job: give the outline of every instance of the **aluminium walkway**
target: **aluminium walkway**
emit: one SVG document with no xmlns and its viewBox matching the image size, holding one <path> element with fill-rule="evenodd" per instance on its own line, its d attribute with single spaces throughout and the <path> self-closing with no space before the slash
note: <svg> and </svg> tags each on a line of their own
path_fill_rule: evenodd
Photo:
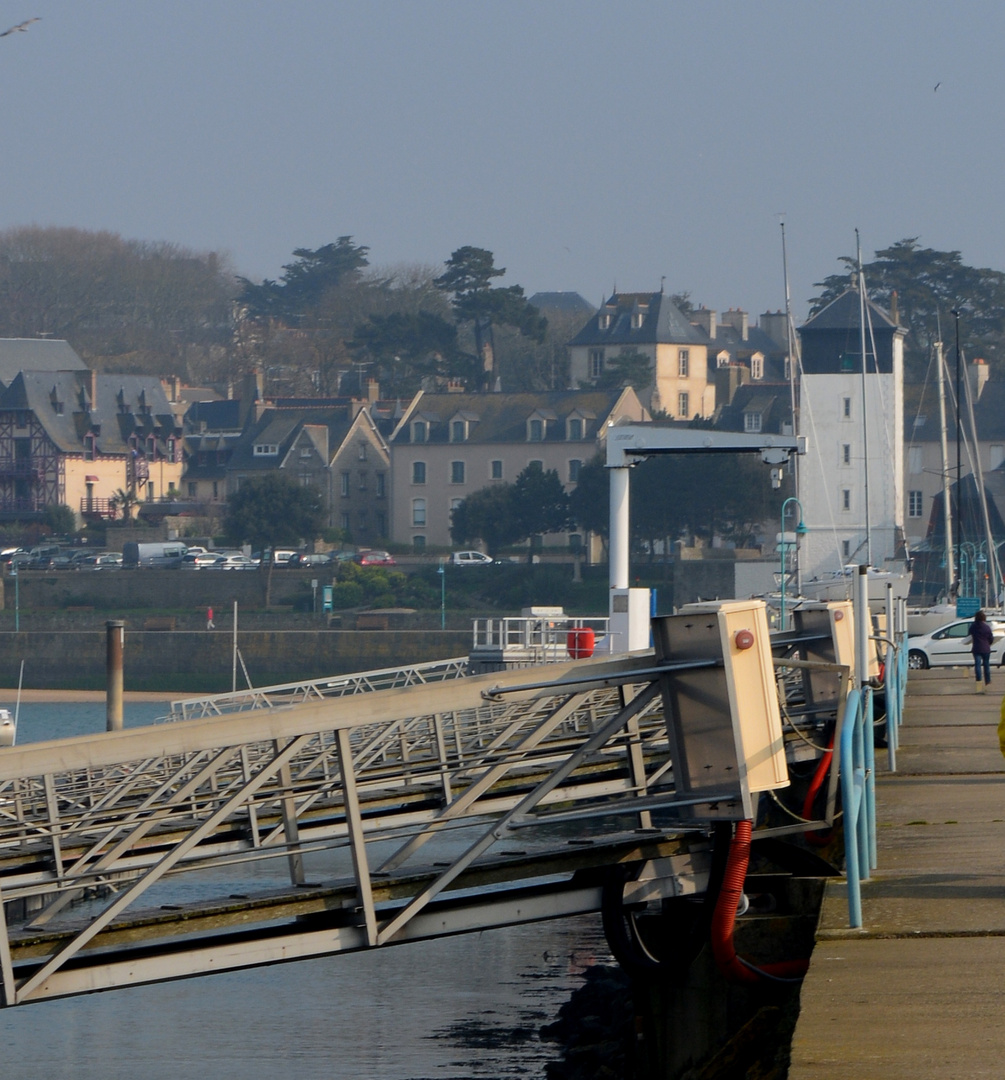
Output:
<svg viewBox="0 0 1005 1080">
<path fill-rule="evenodd" d="M 828 885 L 810 969 L 801 991 L 801 1010 L 793 1041 L 789 1080 L 901 1080 L 1001 1078 L 1005 1068 L 1005 761 L 999 751 L 996 731 L 1005 678 L 997 669 L 989 694 L 977 696 L 969 670 L 911 673 L 895 774 L 886 771 L 885 753 L 877 752 L 878 868 L 863 886 L 863 930 L 849 930 L 846 895 L 841 878 Z"/>
</svg>

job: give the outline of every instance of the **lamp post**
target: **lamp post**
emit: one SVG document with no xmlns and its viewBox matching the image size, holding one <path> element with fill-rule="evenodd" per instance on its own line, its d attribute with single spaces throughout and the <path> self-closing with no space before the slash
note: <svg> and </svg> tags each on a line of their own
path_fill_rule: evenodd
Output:
<svg viewBox="0 0 1005 1080">
<path fill-rule="evenodd" d="M 798 561 L 798 539 L 809 532 L 802 519 L 803 511 L 798 497 L 790 496 L 783 501 L 781 509 L 781 527 L 780 550 L 781 565 L 780 608 L 780 629 L 784 631 L 786 627 L 786 610 L 785 606 L 786 592 L 786 552 L 787 548 L 785 522 L 788 505 L 793 502 L 799 509 L 798 523 L 795 528 L 796 542 L 796 557 Z"/>
<path fill-rule="evenodd" d="M 12 559 L 10 576 L 14 578 L 15 586 L 15 632 L 19 633 L 19 581 L 17 567 Z"/>
<path fill-rule="evenodd" d="M 961 362 L 960 335 L 960 309 L 951 309 L 955 322 L 955 377 L 956 411 L 956 503 L 955 511 L 956 535 L 958 543 L 957 552 L 957 566 L 960 552 L 959 541 L 962 535 L 961 500 L 962 495 L 961 486 Z M 959 591 L 959 582 L 957 578 L 957 595 Z"/>
<path fill-rule="evenodd" d="M 438 570 L 441 582 L 441 630 L 445 630 L 445 559 L 440 559 Z"/>
</svg>

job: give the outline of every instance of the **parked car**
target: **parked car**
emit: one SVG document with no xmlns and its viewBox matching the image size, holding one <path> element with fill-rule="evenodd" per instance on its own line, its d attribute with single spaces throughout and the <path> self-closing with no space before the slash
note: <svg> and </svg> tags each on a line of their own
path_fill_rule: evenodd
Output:
<svg viewBox="0 0 1005 1080">
<path fill-rule="evenodd" d="M 392 556 L 386 551 L 374 550 L 368 550 L 359 553 L 358 558 L 358 562 L 360 566 L 393 566 L 397 563 Z"/>
<path fill-rule="evenodd" d="M 122 568 L 123 557 L 120 553 L 112 552 L 89 553 L 77 561 L 77 567 L 81 570 L 117 570 Z"/>
<path fill-rule="evenodd" d="M 224 553 L 212 567 L 216 569 L 227 570 L 253 570 L 258 568 L 259 563 L 242 553 Z"/>
<path fill-rule="evenodd" d="M 936 666 L 973 665 L 969 632 L 973 619 L 955 620 L 933 632 L 908 638 L 908 667 L 917 670 Z M 988 620 L 994 635 L 990 663 L 1001 666 L 1005 662 L 1005 622 Z"/>
<path fill-rule="evenodd" d="M 454 552 L 451 557 L 451 563 L 455 566 L 482 566 L 492 564 L 494 560 L 489 556 L 478 551 L 471 550 L 467 551 Z"/>
<path fill-rule="evenodd" d="M 324 566 L 330 565 L 331 561 L 330 553 L 316 553 L 302 552 L 293 555 L 289 560 L 287 565 L 291 568 L 302 568 Z"/>
<path fill-rule="evenodd" d="M 218 552 L 202 552 L 194 553 L 190 551 L 182 558 L 182 568 L 189 569 L 196 569 L 216 566 L 221 561 L 222 557 Z"/>
</svg>

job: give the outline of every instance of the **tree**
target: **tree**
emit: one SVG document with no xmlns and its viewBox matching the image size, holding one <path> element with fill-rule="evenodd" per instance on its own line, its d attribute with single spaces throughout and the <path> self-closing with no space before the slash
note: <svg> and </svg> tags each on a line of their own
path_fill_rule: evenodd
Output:
<svg viewBox="0 0 1005 1080">
<path fill-rule="evenodd" d="M 44 523 L 51 531 L 54 536 L 69 536 L 77 531 L 76 516 L 73 510 L 66 504 L 47 506 L 44 515 Z"/>
<path fill-rule="evenodd" d="M 925 370 L 932 345 L 938 340 L 949 341 L 952 310 L 963 311 L 960 326 L 967 352 L 993 361 L 1005 357 L 1005 272 L 964 265 L 960 251 L 940 251 L 919 246 L 918 237 L 901 240 L 875 253 L 875 260 L 863 266 L 869 297 L 882 306 L 891 308 L 895 294 L 899 321 L 910 330 L 905 345 L 905 359 L 908 369 L 920 377 Z M 855 258 L 844 256 L 838 260 L 846 266 L 846 272 L 829 276 L 815 285 L 823 291 L 812 300 L 811 315 L 818 312 L 853 284 L 857 266 Z"/>
<path fill-rule="evenodd" d="M 240 278 L 241 290 L 238 302 L 244 306 L 249 317 L 255 319 L 277 319 L 290 323 L 305 315 L 310 316 L 319 305 L 327 292 L 350 280 L 358 278 L 360 271 L 367 266 L 368 247 L 353 244 L 352 236 L 341 236 L 334 242 L 315 249 L 299 248 L 294 250 L 295 261 L 283 267 L 284 273 L 279 282 L 264 279 L 259 286 L 244 278 Z"/>
<path fill-rule="evenodd" d="M 503 483 L 486 487 L 473 492 L 457 507 L 451 511 L 451 537 L 458 546 L 480 540 L 485 544 L 491 556 L 495 557 L 502 548 L 518 542 L 522 538 L 517 528 L 512 484 Z"/>
<path fill-rule="evenodd" d="M 388 397 L 412 396 L 428 378 L 444 377 L 452 373 L 452 363 L 457 352 L 457 331 L 455 326 L 439 315 L 425 310 L 416 313 L 394 312 L 387 315 L 370 315 L 367 322 L 357 328 L 349 347 L 356 355 L 368 357 Z"/>
<path fill-rule="evenodd" d="M 630 386 L 637 391 L 642 391 L 652 385 L 654 376 L 652 358 L 636 348 L 624 348 L 616 355 L 604 361 L 604 370 L 594 384 L 599 389 L 615 389 Z"/>
<path fill-rule="evenodd" d="M 606 541 L 609 534 L 610 512 L 610 480 L 603 456 L 599 454 L 581 467 L 577 483 L 569 497 L 570 519 L 583 531 L 598 534 Z"/>
<path fill-rule="evenodd" d="M 246 542 L 257 548 L 292 546 L 315 536 L 321 527 L 324 511 L 320 494 L 315 488 L 299 486 L 277 470 L 243 481 L 237 492 L 229 496 L 224 526 L 228 538 L 235 543 Z"/>
<path fill-rule="evenodd" d="M 569 498 L 555 470 L 544 470 L 540 462 L 535 462 L 529 464 L 517 477 L 513 486 L 513 510 L 514 526 L 518 532 L 520 541 L 538 535 L 564 531 L 569 526 Z"/>
<path fill-rule="evenodd" d="M 543 342 L 548 322 L 534 306 L 527 301 L 522 286 L 493 287 L 491 281 L 506 274 L 505 268 L 495 268 L 493 252 L 466 245 L 454 251 L 446 264 L 447 270 L 435 280 L 436 285 L 453 296 L 452 305 L 457 321 L 470 323 L 473 329 L 476 355 L 481 366 L 480 389 L 491 390 L 495 374 L 493 327 L 499 325 L 514 326 L 522 335 Z"/>
</svg>

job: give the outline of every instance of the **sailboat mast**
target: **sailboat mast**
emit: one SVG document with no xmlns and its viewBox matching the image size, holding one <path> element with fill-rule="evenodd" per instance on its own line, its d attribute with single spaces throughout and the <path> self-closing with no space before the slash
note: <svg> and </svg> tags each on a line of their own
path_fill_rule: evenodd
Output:
<svg viewBox="0 0 1005 1080">
<path fill-rule="evenodd" d="M 787 262 L 785 223 L 781 221 L 781 232 L 786 322 L 786 343 L 789 367 L 790 401 L 792 424 L 792 436 L 798 437 L 798 419 L 796 389 L 797 362 L 796 358 L 794 326 L 791 311 L 791 302 Z M 793 475 L 794 493 L 798 499 L 800 490 L 799 483 L 799 454 L 789 456 Z M 796 550 L 796 594 L 802 596 L 800 560 Z M 784 545 L 784 534 L 781 541 Z"/>
<path fill-rule="evenodd" d="M 943 502 L 945 533 L 945 552 L 947 596 L 953 596 L 955 592 L 954 587 L 956 583 L 955 552 L 953 541 L 953 522 L 951 504 L 951 488 L 949 472 L 945 393 L 945 383 L 946 375 L 943 352 L 943 342 L 937 341 L 935 345 L 938 369 L 938 382 Z"/>
<path fill-rule="evenodd" d="M 860 341 L 862 364 L 861 370 L 862 388 L 862 427 L 864 462 L 864 489 L 867 562 L 869 566 L 873 564 L 870 509 L 868 425 L 866 421 L 867 395 L 867 365 L 865 315 L 865 282 L 862 264 L 859 230 L 855 228 L 857 256 L 860 315 Z"/>
</svg>

